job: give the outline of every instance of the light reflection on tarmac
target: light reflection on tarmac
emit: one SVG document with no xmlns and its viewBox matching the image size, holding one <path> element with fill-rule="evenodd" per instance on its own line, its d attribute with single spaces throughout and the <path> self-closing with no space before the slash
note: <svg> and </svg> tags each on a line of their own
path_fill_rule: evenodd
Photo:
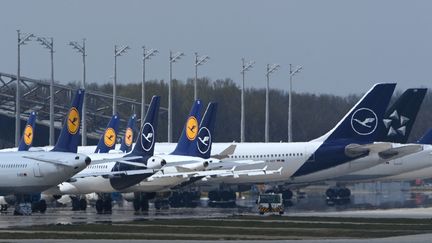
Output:
<svg viewBox="0 0 432 243">
<path fill-rule="evenodd" d="M 325 202 L 325 198 L 322 193 L 325 189 L 318 187 L 309 189 L 305 197 L 293 199 L 293 206 L 286 208 L 286 212 L 285 216 L 305 216 L 310 217 L 314 216 L 325 217 L 362 217 L 385 218 L 432 218 L 432 194 L 423 192 L 412 192 L 404 183 L 387 183 L 385 184 L 367 183 L 351 187 L 353 191 L 350 205 L 327 206 Z M 12 213 L 13 209 L 9 208 L 8 213 L 4 213 L 0 215 L 0 229 L 17 226 L 25 226 L 55 224 L 78 224 L 123 222 L 150 219 L 165 219 L 204 218 L 227 217 L 234 215 L 257 215 L 255 203 L 255 197 L 251 197 L 237 201 L 238 208 L 213 208 L 205 206 L 194 208 L 173 208 L 157 211 L 152 208 L 148 213 L 140 213 L 136 214 L 133 210 L 132 203 L 125 203 L 123 207 L 114 206 L 112 214 L 96 214 L 96 210 L 92 207 L 88 207 L 86 211 L 71 211 L 70 207 L 49 208 L 45 214 L 35 213 L 30 216 L 14 216 Z M 201 202 L 205 205 L 206 201 Z"/>
</svg>

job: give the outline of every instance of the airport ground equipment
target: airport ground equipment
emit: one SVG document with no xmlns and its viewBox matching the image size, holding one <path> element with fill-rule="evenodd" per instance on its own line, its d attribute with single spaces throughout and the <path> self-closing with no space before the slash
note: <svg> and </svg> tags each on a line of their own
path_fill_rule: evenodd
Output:
<svg viewBox="0 0 432 243">
<path fill-rule="evenodd" d="M 258 210 L 260 215 L 264 215 L 266 213 L 277 213 L 281 215 L 284 214 L 284 207 L 282 195 L 281 193 L 269 193 L 267 194 L 260 194 L 257 200 Z"/>
</svg>

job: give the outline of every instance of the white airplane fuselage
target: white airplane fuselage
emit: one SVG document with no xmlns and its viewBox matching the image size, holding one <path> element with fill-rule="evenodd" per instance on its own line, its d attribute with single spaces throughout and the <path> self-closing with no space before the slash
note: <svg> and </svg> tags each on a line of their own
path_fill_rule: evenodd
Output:
<svg viewBox="0 0 432 243">
<path fill-rule="evenodd" d="M 85 161 L 87 157 L 86 155 L 80 154 L 57 152 L 6 152 L 0 154 L 0 195 L 19 194 L 34 193 L 41 192 L 70 178 L 80 171 L 84 169 L 87 165 Z M 48 162 L 43 162 L 43 160 L 66 162 L 67 166 Z M 40 159 L 40 160 L 32 159 L 32 157 Z"/>
</svg>

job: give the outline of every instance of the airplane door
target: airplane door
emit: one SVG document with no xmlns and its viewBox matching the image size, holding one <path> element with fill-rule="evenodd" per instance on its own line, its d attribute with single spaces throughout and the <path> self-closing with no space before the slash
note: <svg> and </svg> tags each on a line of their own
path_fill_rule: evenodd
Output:
<svg viewBox="0 0 432 243">
<path fill-rule="evenodd" d="M 40 164 L 38 163 L 37 162 L 33 169 L 34 171 L 34 176 L 37 177 L 41 177 L 43 176 L 40 168 Z"/>
</svg>

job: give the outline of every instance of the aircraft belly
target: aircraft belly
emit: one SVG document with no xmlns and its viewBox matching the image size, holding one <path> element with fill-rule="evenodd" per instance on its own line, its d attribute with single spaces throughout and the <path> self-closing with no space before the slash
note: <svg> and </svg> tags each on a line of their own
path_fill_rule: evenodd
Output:
<svg viewBox="0 0 432 243">
<path fill-rule="evenodd" d="M 72 192 L 72 194 L 85 194 L 95 192 L 108 193 L 117 191 L 111 186 L 109 179 L 104 178 L 100 176 L 96 177 L 78 178 L 76 182 L 69 183 L 76 188 L 76 192 Z M 69 193 L 63 193 L 66 194 L 71 194 Z"/>
</svg>

